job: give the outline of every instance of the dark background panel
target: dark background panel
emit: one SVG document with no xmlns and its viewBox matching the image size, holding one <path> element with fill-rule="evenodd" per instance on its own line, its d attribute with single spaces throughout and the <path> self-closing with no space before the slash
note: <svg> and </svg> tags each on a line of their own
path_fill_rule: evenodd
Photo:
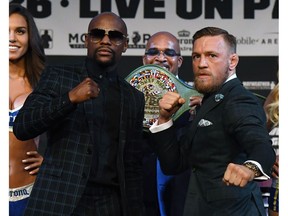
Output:
<svg viewBox="0 0 288 216">
<path fill-rule="evenodd" d="M 277 83 L 278 81 L 277 75 L 278 71 L 278 56 L 249 57 L 245 56 L 240 56 L 240 60 L 237 69 L 237 75 L 241 81 L 268 81 Z M 142 66 L 142 56 L 122 56 L 122 58 L 119 67 L 119 74 L 123 77 L 125 77 L 135 69 L 140 66 Z M 84 60 L 86 56 L 47 56 L 48 64 L 68 64 L 80 62 Z M 184 56 L 184 60 L 179 72 L 180 78 L 186 81 L 193 81 L 193 77 L 191 57 L 189 56 Z M 255 93 L 265 96 L 269 93 L 270 89 L 263 89 L 262 90 L 260 86 L 259 89 L 255 89 L 251 90 Z"/>
</svg>

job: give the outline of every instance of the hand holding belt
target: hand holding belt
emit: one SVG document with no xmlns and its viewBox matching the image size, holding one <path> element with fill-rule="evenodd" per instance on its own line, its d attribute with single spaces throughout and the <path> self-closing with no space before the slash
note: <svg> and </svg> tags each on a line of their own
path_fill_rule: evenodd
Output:
<svg viewBox="0 0 288 216">
<path fill-rule="evenodd" d="M 159 107 L 158 102 L 167 91 L 178 92 L 186 101 L 177 112 L 173 115 L 173 120 L 175 120 L 181 116 L 185 112 L 190 109 L 189 104 L 189 98 L 192 96 L 200 96 L 202 95 L 198 92 L 191 86 L 178 79 L 175 75 L 163 68 L 157 65 L 145 65 L 136 69 L 132 72 L 125 78 L 127 82 L 140 91 L 144 93 L 145 99 L 145 112 L 144 116 L 143 125 L 144 129 L 148 129 L 157 119 L 159 114 Z"/>
</svg>

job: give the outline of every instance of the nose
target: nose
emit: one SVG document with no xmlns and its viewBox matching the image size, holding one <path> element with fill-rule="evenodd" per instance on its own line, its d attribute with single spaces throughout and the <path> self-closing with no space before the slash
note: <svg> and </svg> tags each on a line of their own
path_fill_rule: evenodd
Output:
<svg viewBox="0 0 288 216">
<path fill-rule="evenodd" d="M 166 61 L 166 56 L 162 50 L 160 50 L 158 55 L 156 55 L 156 59 L 162 62 L 165 61 Z"/>
<path fill-rule="evenodd" d="M 111 43 L 108 33 L 105 33 L 102 39 L 101 38 L 101 43 Z"/>
<path fill-rule="evenodd" d="M 199 67 L 206 67 L 207 65 L 207 61 L 205 57 L 200 57 L 199 63 Z"/>
<path fill-rule="evenodd" d="M 9 42 L 11 43 L 16 42 L 16 39 L 15 34 L 11 31 L 9 31 Z"/>
</svg>

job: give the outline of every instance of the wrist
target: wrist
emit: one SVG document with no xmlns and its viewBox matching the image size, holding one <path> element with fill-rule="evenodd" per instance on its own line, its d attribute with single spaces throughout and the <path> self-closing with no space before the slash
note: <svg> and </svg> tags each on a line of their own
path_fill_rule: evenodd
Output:
<svg viewBox="0 0 288 216">
<path fill-rule="evenodd" d="M 158 120 L 158 125 L 163 124 L 169 121 L 171 119 L 167 118 L 169 119 L 166 118 L 163 118 L 159 117 Z"/>
<path fill-rule="evenodd" d="M 262 175 L 260 169 L 259 170 L 258 166 L 251 162 L 247 162 L 243 164 L 243 165 L 252 171 L 253 171 L 254 175 L 254 177 L 258 177 Z"/>
</svg>

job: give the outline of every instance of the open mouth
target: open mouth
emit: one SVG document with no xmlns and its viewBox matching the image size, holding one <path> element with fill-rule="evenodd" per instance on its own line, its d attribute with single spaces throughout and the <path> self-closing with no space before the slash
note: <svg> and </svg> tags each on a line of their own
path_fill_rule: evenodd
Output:
<svg viewBox="0 0 288 216">
<path fill-rule="evenodd" d="M 9 50 L 12 51 L 16 51 L 20 48 L 17 46 L 16 46 L 9 45 Z"/>
</svg>

